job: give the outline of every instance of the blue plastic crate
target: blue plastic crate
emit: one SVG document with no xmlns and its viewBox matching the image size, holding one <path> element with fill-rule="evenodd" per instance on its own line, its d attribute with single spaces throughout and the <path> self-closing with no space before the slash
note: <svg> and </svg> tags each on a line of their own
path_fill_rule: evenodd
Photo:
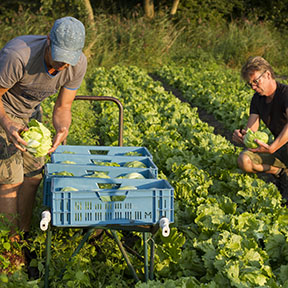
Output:
<svg viewBox="0 0 288 288">
<path fill-rule="evenodd" d="M 119 146 L 88 146 L 68 145 L 59 145 L 54 153 L 65 153 L 72 154 L 70 153 L 80 154 L 97 155 L 118 156 L 141 156 L 148 157 L 152 159 L 152 155 L 151 154 L 146 147 L 133 147 L 125 146 L 127 147 Z"/>
<path fill-rule="evenodd" d="M 43 201 L 44 205 L 49 206 L 51 205 L 51 196 L 49 199 L 48 196 L 49 194 L 45 192 L 51 190 L 51 177 L 78 177 L 82 176 L 83 177 L 88 176 L 94 173 L 95 171 L 100 172 L 104 172 L 111 178 L 115 178 L 124 176 L 132 172 L 136 172 L 141 174 L 146 179 L 155 179 L 155 174 L 151 172 L 150 168 L 136 168 L 131 170 L 131 168 L 119 167 L 114 167 L 90 165 L 77 165 L 63 164 L 47 163 L 44 168 L 44 182 L 43 186 L 44 192 L 44 197 Z M 53 173 L 58 173 L 63 171 L 68 172 L 73 174 L 73 176 L 59 176 L 57 175 L 53 176 Z"/>
<path fill-rule="evenodd" d="M 47 175 L 51 175 L 54 173 L 63 172 L 61 171 L 66 171 L 74 174 L 74 176 L 84 176 L 91 175 L 94 171 L 105 172 L 110 178 L 114 178 L 124 176 L 132 172 L 137 172 L 143 175 L 143 177 L 147 179 L 151 179 L 155 178 L 155 175 L 150 172 L 152 171 L 148 168 L 136 168 L 132 170 L 130 169 L 132 168 L 120 167 L 106 166 L 86 165 L 79 165 L 63 164 L 51 163 L 47 163 L 44 168 L 44 174 Z"/>
<path fill-rule="evenodd" d="M 52 207 L 51 206 L 52 222 L 53 226 L 70 227 L 101 226 L 110 225 L 147 225 L 156 224 L 162 217 L 166 217 L 170 222 L 174 222 L 174 191 L 169 182 L 165 180 L 149 179 L 138 179 L 134 180 L 126 179 L 101 179 L 77 177 L 69 178 L 53 177 L 51 181 Z M 61 191 L 61 189 L 68 186 L 78 189 L 78 191 Z M 116 189 L 122 186 L 135 186 L 137 190 L 129 188 L 122 190 Z M 104 185 L 114 185 L 114 188 L 100 189 Z"/>
<path fill-rule="evenodd" d="M 104 166 L 102 165 L 98 165 L 94 163 L 101 162 L 106 162 L 108 165 L 112 163 L 116 163 L 124 168 L 125 163 L 133 161 L 137 161 L 141 162 L 146 165 L 146 168 L 150 169 L 157 179 L 158 172 L 158 168 L 154 163 L 151 158 L 147 157 L 137 156 L 118 156 L 96 155 L 74 154 L 58 153 L 53 153 L 51 156 L 51 163 L 66 164 L 62 162 L 70 161 L 76 163 L 70 165 L 87 165 Z M 131 173 L 140 167 L 135 168 L 125 167 L 131 169 Z M 114 167 L 112 166 L 106 166 L 109 167 Z"/>
</svg>

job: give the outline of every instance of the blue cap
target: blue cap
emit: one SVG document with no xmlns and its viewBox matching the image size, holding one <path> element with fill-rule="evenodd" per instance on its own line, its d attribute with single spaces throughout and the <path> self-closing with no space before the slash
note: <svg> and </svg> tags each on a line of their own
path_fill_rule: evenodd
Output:
<svg viewBox="0 0 288 288">
<path fill-rule="evenodd" d="M 83 49 L 85 42 L 85 29 L 84 25 L 80 21 L 75 18 L 68 16 L 59 19 L 55 21 L 53 26 L 50 32 L 51 48 L 52 59 L 55 61 L 62 62 L 75 66 L 79 59 Z"/>
</svg>

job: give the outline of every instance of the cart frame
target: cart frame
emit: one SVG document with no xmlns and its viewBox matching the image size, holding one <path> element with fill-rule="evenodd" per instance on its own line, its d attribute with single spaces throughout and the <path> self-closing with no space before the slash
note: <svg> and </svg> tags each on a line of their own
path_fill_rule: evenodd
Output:
<svg viewBox="0 0 288 288">
<path fill-rule="evenodd" d="M 127 265 L 130 270 L 135 281 L 136 282 L 141 281 L 140 280 L 136 272 L 129 259 L 128 255 L 124 246 L 120 240 L 116 232 L 118 230 L 140 232 L 142 232 L 144 253 L 144 273 L 145 281 L 153 280 L 154 257 L 155 253 L 155 243 L 153 237 L 159 229 L 159 223 L 153 225 L 121 226 L 122 225 L 87 226 L 88 230 L 75 250 L 71 256 L 70 260 L 79 252 L 94 230 L 97 229 L 110 230 L 112 235 L 122 254 L 126 261 Z M 123 146 L 123 105 L 117 98 L 109 96 L 80 96 L 76 95 L 75 100 L 98 101 L 110 101 L 116 103 L 118 107 L 119 111 L 118 146 Z M 49 287 L 49 272 L 51 257 L 51 246 L 52 230 L 49 224 L 46 234 L 46 251 L 45 272 L 44 287 L 47 288 Z M 148 241 L 150 244 L 150 258 L 149 260 L 148 253 Z M 65 140 L 62 144 L 66 144 Z"/>
</svg>

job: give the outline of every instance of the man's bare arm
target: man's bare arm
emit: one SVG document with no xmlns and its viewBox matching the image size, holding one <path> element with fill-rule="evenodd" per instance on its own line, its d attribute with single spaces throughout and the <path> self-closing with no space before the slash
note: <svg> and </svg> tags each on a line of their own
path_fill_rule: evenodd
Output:
<svg viewBox="0 0 288 288">
<path fill-rule="evenodd" d="M 14 144 L 19 150 L 23 151 L 27 150 L 24 148 L 19 144 L 27 145 L 27 143 L 20 137 L 19 133 L 27 127 L 24 127 L 20 124 L 12 121 L 8 116 L 4 108 L 2 100 L 2 97 L 8 90 L 9 89 L 0 87 L 0 124 L 3 128 L 5 131 L 10 142 L 14 143 Z"/>
<path fill-rule="evenodd" d="M 47 152 L 50 153 L 54 152 L 59 145 L 65 140 L 68 134 L 72 116 L 71 115 L 71 109 L 73 101 L 77 93 L 77 90 L 70 90 L 63 87 L 62 87 L 57 98 L 54 108 L 53 113 L 53 124 L 55 128 L 56 132 L 56 134 L 53 141 L 53 145 L 52 148 Z"/>
</svg>

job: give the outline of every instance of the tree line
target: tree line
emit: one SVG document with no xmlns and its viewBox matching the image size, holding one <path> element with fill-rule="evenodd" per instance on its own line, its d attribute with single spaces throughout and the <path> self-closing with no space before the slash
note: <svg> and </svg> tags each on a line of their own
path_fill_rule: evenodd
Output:
<svg viewBox="0 0 288 288">
<path fill-rule="evenodd" d="M 0 21 L 8 21 L 13 19 L 19 11 L 28 10 L 35 14 L 40 13 L 55 18 L 59 15 L 63 15 L 64 13 L 82 16 L 85 14 L 89 21 L 93 21 L 94 15 L 98 13 L 121 14 L 125 17 L 145 16 L 149 19 L 153 19 L 159 15 L 168 14 L 176 20 L 185 17 L 190 18 L 194 24 L 206 22 L 218 22 L 219 20 L 230 21 L 242 21 L 246 20 L 259 22 L 264 21 L 269 22 L 274 26 L 280 29 L 286 29 L 288 18 L 288 6 L 286 0 L 226 0 L 83 0 L 8 0 L 2 0 L 0 4 Z"/>
</svg>

